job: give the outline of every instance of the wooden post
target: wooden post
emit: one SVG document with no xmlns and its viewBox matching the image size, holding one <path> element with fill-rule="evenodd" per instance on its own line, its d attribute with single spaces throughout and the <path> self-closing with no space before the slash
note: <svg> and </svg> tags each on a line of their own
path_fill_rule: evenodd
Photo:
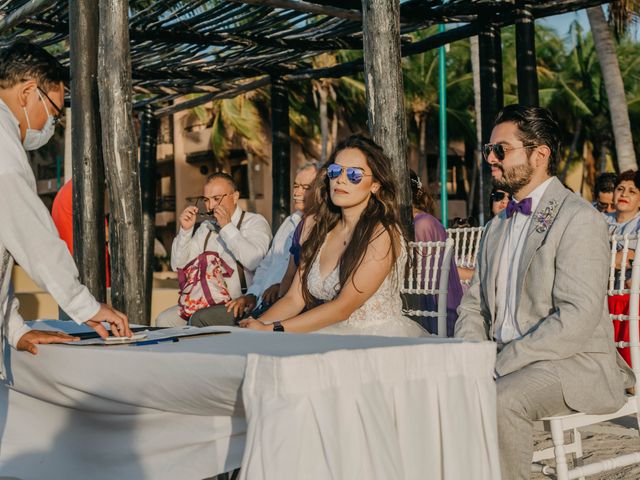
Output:
<svg viewBox="0 0 640 480">
<path fill-rule="evenodd" d="M 273 187 L 272 208 L 272 229 L 275 233 L 290 212 L 290 145 L 289 122 L 289 99 L 286 81 L 279 77 L 273 75 L 271 85 L 272 129 L 272 183 Z"/>
<path fill-rule="evenodd" d="M 110 195 L 111 280 L 112 284 L 111 299 L 114 307 L 126 313 L 132 323 L 149 324 L 149 306 L 145 302 L 146 294 L 143 273 L 142 216 L 137 147 L 132 114 L 131 66 L 129 49 L 128 0 L 100 0 L 100 33 L 98 59 L 99 91 L 104 160 Z"/>
<path fill-rule="evenodd" d="M 539 100 L 536 54 L 535 47 L 535 22 L 531 9 L 531 5 L 525 2 L 520 2 L 518 11 L 519 15 L 515 25 L 516 39 L 517 76 L 518 90 L 518 99 L 520 104 L 531 106 L 539 106 Z"/>
<path fill-rule="evenodd" d="M 74 257 L 80 273 L 80 279 L 100 302 L 106 301 L 105 233 L 104 210 L 104 168 L 101 148 L 100 121 L 97 76 L 98 40 L 98 0 L 69 0 L 69 27 L 71 86 L 71 150 L 73 177 L 73 219 Z"/>
<path fill-rule="evenodd" d="M 399 0 L 362 0 L 364 51 L 364 66 L 369 129 L 375 142 L 379 144 L 392 161 L 392 169 L 399 190 L 398 200 L 400 205 L 403 224 L 412 232 L 411 198 L 407 157 L 407 138 L 404 106 L 400 43 L 400 7 Z"/>
<path fill-rule="evenodd" d="M 143 276 L 146 289 L 145 304 L 150 306 L 152 298 L 153 278 L 153 267 L 155 232 L 156 196 L 156 176 L 157 158 L 156 154 L 158 123 L 151 106 L 147 105 L 141 115 L 140 154 L 140 178 L 142 209 L 142 227 L 144 260 L 143 269 Z"/>
<path fill-rule="evenodd" d="M 489 142 L 496 115 L 503 106 L 503 90 L 502 59 L 500 29 L 489 19 L 479 19 L 484 28 L 480 30 L 478 38 L 479 44 L 480 68 L 481 114 L 482 144 Z M 488 200 L 492 185 L 492 179 L 489 165 L 484 159 L 482 163 L 483 191 L 479 193 Z M 490 218 L 490 204 L 486 199 L 485 206 L 485 218 Z"/>
</svg>

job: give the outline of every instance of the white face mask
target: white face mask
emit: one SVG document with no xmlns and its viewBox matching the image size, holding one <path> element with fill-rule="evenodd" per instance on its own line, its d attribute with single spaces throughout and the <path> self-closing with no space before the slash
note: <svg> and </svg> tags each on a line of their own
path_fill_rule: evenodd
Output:
<svg viewBox="0 0 640 480">
<path fill-rule="evenodd" d="M 49 112 L 47 105 L 39 91 L 37 92 L 43 104 L 48 117 L 44 127 L 40 130 L 31 129 L 29 118 L 25 106 L 23 108 L 27 122 L 27 128 L 23 142 L 23 145 L 26 151 L 36 150 L 48 143 L 55 131 L 55 118 Z"/>
</svg>

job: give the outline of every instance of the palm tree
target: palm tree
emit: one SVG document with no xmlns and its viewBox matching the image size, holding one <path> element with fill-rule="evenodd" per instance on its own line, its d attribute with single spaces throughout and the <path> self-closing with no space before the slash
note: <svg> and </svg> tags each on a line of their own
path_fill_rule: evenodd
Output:
<svg viewBox="0 0 640 480">
<path fill-rule="evenodd" d="M 265 160 L 269 155 L 266 149 L 267 142 L 263 127 L 264 119 L 257 104 L 264 100 L 264 93 L 261 89 L 228 99 L 215 100 L 207 104 L 192 108 L 192 113 L 197 116 L 201 123 L 211 128 L 210 145 L 216 161 L 221 162 L 229 171 L 228 154 L 233 145 L 241 143 L 244 149 L 254 157 Z"/>
<path fill-rule="evenodd" d="M 405 104 L 409 111 L 408 134 L 418 146 L 419 163 L 418 174 L 428 180 L 429 174 L 423 169 L 426 165 L 428 138 L 438 138 L 437 114 L 439 110 L 438 73 L 438 53 L 435 49 L 403 59 L 403 81 L 405 92 Z M 450 139 L 464 140 L 466 144 L 475 145 L 475 132 L 470 106 L 473 102 L 473 77 L 470 68 L 469 44 L 467 40 L 451 43 L 447 57 L 447 114 L 448 132 Z M 436 32 L 432 27 L 422 34 L 418 39 Z"/>
<path fill-rule="evenodd" d="M 477 36 L 470 37 L 470 56 L 473 78 L 474 116 L 476 131 L 476 140 L 474 152 L 474 161 L 472 179 L 472 183 L 470 191 L 470 202 L 468 206 L 468 212 L 473 211 L 473 204 L 476 195 L 475 192 L 479 191 L 477 212 L 479 212 L 479 221 L 480 225 L 484 225 L 484 189 L 482 173 L 482 161 L 481 150 L 482 144 L 481 111 L 481 91 L 480 68 L 479 41 Z"/>
<path fill-rule="evenodd" d="M 615 47 L 609 26 L 601 6 L 597 6 L 587 9 L 587 14 L 593 36 L 597 54 L 600 64 L 605 87 L 608 99 L 618 163 L 622 171 L 630 169 L 637 170 L 637 164 L 634 150 L 626 96 Z M 633 2 L 620 0 L 611 4 L 612 9 L 618 8 L 626 10 L 626 5 Z"/>
<path fill-rule="evenodd" d="M 319 112 L 321 139 L 321 154 L 320 159 L 322 164 L 328 159 L 328 153 L 335 141 L 333 134 L 333 127 L 331 134 L 329 128 L 329 120 L 328 105 L 330 99 L 336 100 L 336 93 L 333 85 L 339 80 L 326 78 L 312 80 L 312 85 L 315 103 L 319 108 Z M 326 68 L 336 65 L 337 59 L 335 55 L 328 53 L 324 53 L 317 56 L 312 59 L 312 64 L 314 68 Z M 337 112 L 334 108 L 332 118 L 332 123 L 336 126 L 335 130 L 337 130 Z"/>
</svg>

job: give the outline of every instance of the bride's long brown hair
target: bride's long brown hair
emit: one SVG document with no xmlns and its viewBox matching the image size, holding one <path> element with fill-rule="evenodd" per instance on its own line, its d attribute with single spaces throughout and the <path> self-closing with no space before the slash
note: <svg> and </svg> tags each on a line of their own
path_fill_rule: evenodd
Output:
<svg viewBox="0 0 640 480">
<path fill-rule="evenodd" d="M 314 216 L 315 222 L 304 243 L 301 254 L 300 267 L 302 274 L 302 294 L 307 306 L 311 306 L 317 301 L 308 290 L 308 277 L 310 269 L 324 242 L 328 233 L 336 226 L 342 215 L 341 209 L 332 203 L 330 195 L 329 180 L 326 174 L 328 165 L 334 163 L 337 156 L 342 150 L 353 148 L 362 152 L 372 173 L 372 180 L 380 184 L 379 190 L 371 196 L 353 231 L 351 239 L 339 261 L 339 289 L 350 279 L 354 282 L 352 276 L 362 263 L 366 251 L 372 241 L 386 231 L 391 237 L 390 254 L 394 265 L 398 257 L 399 241 L 403 241 L 405 237 L 400 220 L 397 198 L 397 189 L 391 170 L 391 160 L 386 156 L 381 147 L 371 140 L 361 135 L 353 135 L 337 145 L 328 160 L 319 171 L 314 185 L 316 201 L 310 214 Z"/>
</svg>

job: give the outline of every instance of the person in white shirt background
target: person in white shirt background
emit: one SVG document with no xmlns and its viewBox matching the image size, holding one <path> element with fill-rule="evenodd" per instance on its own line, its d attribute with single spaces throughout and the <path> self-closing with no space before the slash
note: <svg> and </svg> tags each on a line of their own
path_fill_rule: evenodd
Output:
<svg viewBox="0 0 640 480">
<path fill-rule="evenodd" d="M 63 112 L 65 71 L 53 56 L 44 50 L 24 40 L 19 40 L 0 51 L 0 162 L 0 270 L 0 302 L 3 317 L 2 333 L 12 347 L 37 354 L 37 344 L 69 341 L 72 337 L 59 333 L 50 333 L 34 330 L 25 325 L 18 311 L 18 301 L 9 294 L 10 275 L 15 260 L 39 286 L 48 292 L 76 323 L 85 323 L 104 337 L 109 335 L 101 321 L 111 323 L 111 333 L 116 336 L 131 336 L 127 316 L 105 304 L 97 302 L 86 287 L 79 282 L 77 268 L 64 242 L 60 239 L 49 212 L 37 195 L 36 180 L 25 151 L 38 149 L 47 143 L 53 135 L 57 121 Z"/>
<path fill-rule="evenodd" d="M 194 234 L 194 228 L 199 212 L 195 205 L 188 206 L 180 216 L 180 227 L 177 235 L 172 244 L 171 259 L 171 266 L 174 271 L 184 267 L 191 261 L 203 252 L 205 241 L 209 232 L 213 231 L 207 246 L 207 251 L 217 252 L 221 258 L 234 272 L 226 279 L 227 287 L 232 299 L 241 296 L 242 292 L 239 270 L 243 268 L 247 286 L 251 285 L 255 271 L 267 252 L 271 241 L 271 230 L 265 218 L 258 214 L 245 212 L 239 229 L 238 225 L 244 212 L 238 205 L 240 193 L 232 177 L 224 172 L 218 172 L 209 176 L 203 188 L 203 196 L 206 200 L 206 208 L 212 213 L 214 220 L 204 220 Z M 187 321 L 179 316 L 179 309 L 177 305 L 166 310 L 159 315 L 156 321 L 157 326 L 165 327 L 185 325 Z M 219 307 L 225 309 L 224 304 Z"/>
<path fill-rule="evenodd" d="M 233 300 L 227 304 L 227 311 L 235 318 L 239 318 L 245 313 L 251 312 L 251 316 L 256 318 L 279 298 L 280 283 L 287 269 L 290 255 L 290 250 L 294 233 L 304 214 L 306 204 L 318 170 L 317 164 L 307 163 L 299 168 L 293 184 L 293 201 L 295 211 L 288 217 L 284 221 L 275 234 L 271 247 L 256 271 L 252 285 L 248 289 L 246 294 Z"/>
</svg>

